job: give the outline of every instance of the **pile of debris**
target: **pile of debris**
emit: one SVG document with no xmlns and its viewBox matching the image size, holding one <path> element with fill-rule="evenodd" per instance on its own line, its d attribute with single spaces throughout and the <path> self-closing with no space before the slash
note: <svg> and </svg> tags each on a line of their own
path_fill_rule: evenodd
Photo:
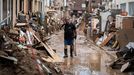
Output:
<svg viewBox="0 0 134 75">
<path fill-rule="evenodd" d="M 134 26 L 133 28 L 134 22 L 134 17 L 126 16 L 116 15 L 115 17 L 109 16 L 108 17 L 109 20 L 107 20 L 105 30 L 105 32 L 101 32 L 97 34 L 97 39 L 96 37 L 95 43 L 102 48 L 109 51 L 106 52 L 114 51 L 110 53 L 115 53 L 114 57 L 115 56 L 117 56 L 117 60 L 114 61 L 110 66 L 114 69 L 120 69 L 121 72 L 129 72 L 133 71 L 134 67 L 134 57 L 133 59 L 134 55 L 134 35 L 132 35 L 134 32 Z"/>
<path fill-rule="evenodd" d="M 45 41 L 41 42 L 43 41 L 38 37 L 37 37 L 36 33 L 39 34 L 38 32 L 34 33 L 31 31 L 33 34 L 34 42 L 32 46 L 26 43 L 27 42 L 25 39 L 25 42 L 20 41 L 20 39 L 19 38 L 21 33 L 19 33 L 20 29 L 19 28 L 15 29 L 11 29 L 7 27 L 4 27 L 4 28 L 0 30 L 0 63 L 0 75 L 63 75 L 61 71 L 58 67 L 55 62 L 63 61 L 58 57 L 58 56 Z"/>
<path fill-rule="evenodd" d="M 9 38 L 8 37 L 5 32 L 1 30 L 0 33 L 1 43 L 0 58 L 0 62 L 1 60 L 0 65 L 0 70 L 1 68 L 0 73 L 2 75 L 25 75 L 23 74 L 27 75 L 31 74 L 36 75 L 39 73 L 37 71 L 36 68 L 32 67 L 35 63 L 34 64 L 33 60 L 28 52 L 28 50 L 22 49 L 21 50 L 18 46 L 17 48 L 17 43 L 16 45 L 14 41 Z"/>
<path fill-rule="evenodd" d="M 133 40 L 134 36 L 132 34 L 134 33 L 134 29 L 123 29 L 118 31 L 118 36 L 117 40 L 119 41 L 120 46 L 120 50 L 118 50 L 116 54 L 118 58 L 116 61 L 111 64 L 111 67 L 114 69 L 120 69 L 122 73 L 123 72 L 127 72 L 134 71 L 134 64 L 133 66 L 134 62 L 134 57 L 133 59 L 134 55 L 134 38 Z"/>
<path fill-rule="evenodd" d="M 132 34 L 134 33 L 134 29 L 132 28 L 128 28 L 130 29 L 122 29 L 118 30 L 115 32 L 111 32 L 107 35 L 104 33 L 102 33 L 98 34 L 98 37 L 95 42 L 96 42 L 97 45 L 101 47 L 107 46 L 109 51 L 114 51 L 117 57 L 117 61 L 116 59 L 110 66 L 114 69 L 120 69 L 121 72 L 129 72 L 134 71 L 133 68 L 134 70 L 134 64 L 133 66 L 134 62 L 134 57 L 133 59 L 134 55 L 134 38 L 133 40 L 134 36 Z"/>
</svg>

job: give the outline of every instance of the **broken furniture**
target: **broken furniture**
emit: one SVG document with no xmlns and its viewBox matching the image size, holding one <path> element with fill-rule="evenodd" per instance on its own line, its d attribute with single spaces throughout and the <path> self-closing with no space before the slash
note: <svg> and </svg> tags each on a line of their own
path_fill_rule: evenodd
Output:
<svg viewBox="0 0 134 75">
<path fill-rule="evenodd" d="M 119 29 L 127 29 L 134 28 L 134 17 L 132 16 L 125 16 L 117 15 L 116 18 L 116 23 L 115 27 Z"/>
</svg>

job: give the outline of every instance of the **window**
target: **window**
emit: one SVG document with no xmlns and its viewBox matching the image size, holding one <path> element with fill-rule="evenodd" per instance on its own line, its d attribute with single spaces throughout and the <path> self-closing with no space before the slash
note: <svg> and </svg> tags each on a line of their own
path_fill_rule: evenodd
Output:
<svg viewBox="0 0 134 75">
<path fill-rule="evenodd" d="M 129 5 L 129 14 L 130 16 L 134 16 L 134 2 L 130 2 Z"/>
<path fill-rule="evenodd" d="M 120 5 L 120 7 L 122 10 L 126 10 L 126 3 L 124 3 Z"/>
</svg>

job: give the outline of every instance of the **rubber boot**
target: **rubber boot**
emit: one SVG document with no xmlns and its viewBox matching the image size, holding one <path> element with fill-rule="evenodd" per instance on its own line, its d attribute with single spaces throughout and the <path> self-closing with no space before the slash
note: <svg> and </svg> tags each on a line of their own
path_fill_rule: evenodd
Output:
<svg viewBox="0 0 134 75">
<path fill-rule="evenodd" d="M 67 50 L 68 49 L 64 49 L 64 58 L 68 57 Z"/>
<path fill-rule="evenodd" d="M 70 57 L 73 57 L 73 49 L 70 49 Z"/>
</svg>

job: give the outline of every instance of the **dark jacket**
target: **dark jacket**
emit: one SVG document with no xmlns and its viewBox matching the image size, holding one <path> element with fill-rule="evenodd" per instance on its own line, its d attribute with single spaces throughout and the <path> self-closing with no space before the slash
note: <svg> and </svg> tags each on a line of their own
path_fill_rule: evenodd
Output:
<svg viewBox="0 0 134 75">
<path fill-rule="evenodd" d="M 75 34 L 76 28 L 74 24 L 72 23 L 65 23 L 64 26 L 64 39 L 71 39 L 75 38 Z"/>
</svg>

